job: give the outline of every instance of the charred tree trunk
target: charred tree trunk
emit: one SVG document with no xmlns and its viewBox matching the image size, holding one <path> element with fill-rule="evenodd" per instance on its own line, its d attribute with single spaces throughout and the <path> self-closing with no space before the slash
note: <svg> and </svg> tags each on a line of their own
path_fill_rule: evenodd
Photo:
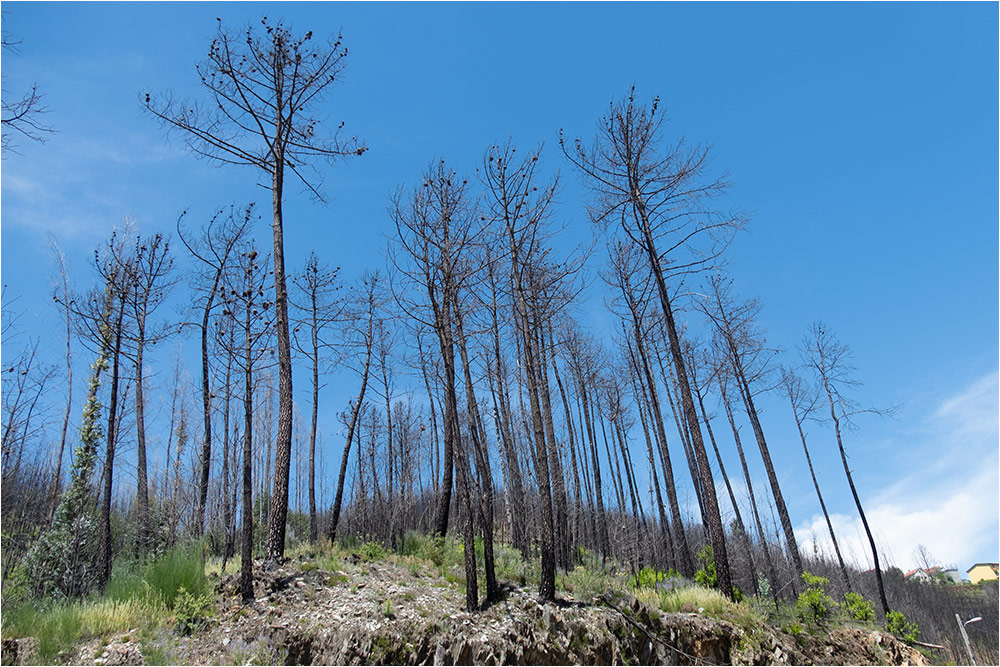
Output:
<svg viewBox="0 0 1000 667">
<path fill-rule="evenodd" d="M 123 300 L 119 299 L 117 319 L 112 332 L 114 339 L 114 350 L 112 354 L 112 374 L 110 386 L 108 425 L 106 432 L 106 451 L 103 480 L 103 492 L 101 500 L 100 535 L 100 548 L 98 568 L 98 580 L 100 588 L 104 590 L 110 580 L 112 563 L 111 509 L 113 484 L 113 472 L 118 426 L 118 400 L 122 337 L 122 327 L 125 304 Z"/>
</svg>

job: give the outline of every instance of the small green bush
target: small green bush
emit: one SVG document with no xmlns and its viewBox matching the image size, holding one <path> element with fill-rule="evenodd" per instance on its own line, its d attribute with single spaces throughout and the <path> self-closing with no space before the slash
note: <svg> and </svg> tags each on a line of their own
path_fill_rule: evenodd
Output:
<svg viewBox="0 0 1000 667">
<path fill-rule="evenodd" d="M 805 591 L 799 595 L 795 605 L 798 618 L 805 623 L 822 624 L 826 622 L 836 605 L 833 599 L 826 595 L 825 588 L 829 579 L 806 572 L 802 572 L 802 578 L 807 587 Z"/>
<path fill-rule="evenodd" d="M 794 621 L 789 623 L 786 627 L 786 632 L 794 636 L 801 635 L 804 631 L 804 627 L 800 624 Z"/>
<path fill-rule="evenodd" d="M 394 619 L 396 614 L 394 606 L 391 600 L 391 598 L 387 597 L 381 607 L 381 611 L 384 617 L 388 619 Z"/>
<path fill-rule="evenodd" d="M 591 568 L 579 565 L 560 577 L 563 589 L 573 593 L 574 597 L 581 600 L 591 600 L 614 588 L 612 579 L 601 572 Z"/>
<path fill-rule="evenodd" d="M 513 581 L 524 586 L 530 577 L 530 565 L 525 562 L 520 551 L 506 544 L 494 544 L 494 562 L 496 574 L 499 580 Z"/>
<path fill-rule="evenodd" d="M 919 635 L 919 629 L 916 623 L 910 622 L 902 612 L 891 610 L 886 617 L 886 630 L 891 633 L 909 642 L 916 642 Z"/>
<path fill-rule="evenodd" d="M 847 592 L 844 596 L 844 602 L 843 606 L 849 617 L 856 621 L 867 622 L 874 622 L 876 619 L 875 611 L 872 603 L 859 594 L 854 592 Z"/>
<path fill-rule="evenodd" d="M 671 579 L 675 579 L 680 577 L 679 573 L 675 570 L 671 569 L 666 572 L 658 571 L 648 566 L 644 566 L 635 574 L 629 579 L 629 584 L 633 589 L 648 588 L 656 588 L 657 584 Z"/>
<path fill-rule="evenodd" d="M 181 634 L 189 634 L 193 631 L 203 627 L 214 612 L 213 595 L 208 591 L 196 595 L 188 592 L 182 585 L 175 598 L 173 608 L 178 630 Z"/>
<path fill-rule="evenodd" d="M 359 550 L 359 554 L 363 562 L 371 562 L 380 560 L 384 558 L 386 554 L 385 549 L 382 544 L 372 541 L 363 543 Z"/>
<path fill-rule="evenodd" d="M 694 578 L 696 583 L 708 588 L 717 588 L 718 582 L 713 549 L 711 545 L 706 545 L 697 553 L 697 558 L 701 567 L 695 574 Z"/>
</svg>

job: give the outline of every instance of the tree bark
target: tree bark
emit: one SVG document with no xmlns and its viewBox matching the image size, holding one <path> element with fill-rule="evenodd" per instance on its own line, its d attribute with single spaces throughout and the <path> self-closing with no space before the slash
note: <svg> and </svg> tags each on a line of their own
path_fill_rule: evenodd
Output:
<svg viewBox="0 0 1000 667">
<path fill-rule="evenodd" d="M 103 492 L 101 501 L 100 534 L 100 550 L 98 568 L 98 580 L 100 588 L 104 590 L 110 580 L 112 564 L 111 508 L 113 484 L 113 470 L 117 436 L 118 418 L 118 399 L 122 336 L 122 326 L 125 304 L 119 297 L 118 314 L 113 332 L 115 342 L 112 357 L 112 374 L 110 386 L 108 425 L 106 432 L 106 451 L 103 480 Z"/>
<path fill-rule="evenodd" d="M 281 121 L 283 111 L 279 106 L 277 113 L 276 137 L 272 146 L 275 154 L 272 184 L 273 202 L 273 251 L 275 290 L 275 303 L 279 385 L 278 392 L 278 424 L 275 451 L 275 471 L 268 523 L 266 558 L 280 563 L 284 557 L 292 440 L 292 413 L 293 405 L 291 356 L 284 254 L 282 209 L 284 154 L 281 148 L 284 137 L 284 129 Z M 279 82 L 277 100 L 282 99 Z"/>
<path fill-rule="evenodd" d="M 731 599 L 733 592 L 725 536 L 720 516 L 714 484 L 686 371 L 669 295 L 665 283 L 659 259 L 647 220 L 643 220 L 643 226 L 649 263 L 652 268 L 659 295 L 670 345 L 671 355 L 674 361 L 677 381 L 683 403 L 683 411 L 689 428 L 695 455 L 699 469 L 699 475 L 711 537 L 717 575 L 718 589 Z"/>
</svg>

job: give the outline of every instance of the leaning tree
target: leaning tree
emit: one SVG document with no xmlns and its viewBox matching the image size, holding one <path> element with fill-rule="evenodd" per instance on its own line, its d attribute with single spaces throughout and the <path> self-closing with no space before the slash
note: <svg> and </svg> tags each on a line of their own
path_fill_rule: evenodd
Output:
<svg viewBox="0 0 1000 667">
<path fill-rule="evenodd" d="M 593 191 L 592 220 L 602 226 L 617 226 L 646 259 L 660 302 L 685 421 L 688 425 L 718 574 L 719 590 L 732 597 L 732 588 L 725 539 L 713 479 L 684 359 L 676 315 L 677 304 L 668 287 L 689 274 L 713 267 L 742 223 L 740 215 L 717 210 L 711 201 L 726 192 L 725 180 L 707 175 L 709 154 L 707 147 L 687 147 L 682 140 L 672 145 L 664 144 L 664 116 L 657 97 L 649 107 L 636 101 L 634 87 L 625 98 L 613 103 L 598 124 L 598 133 L 590 148 L 578 139 L 569 145 L 561 133 L 560 142 L 568 159 L 579 169 Z"/>
</svg>

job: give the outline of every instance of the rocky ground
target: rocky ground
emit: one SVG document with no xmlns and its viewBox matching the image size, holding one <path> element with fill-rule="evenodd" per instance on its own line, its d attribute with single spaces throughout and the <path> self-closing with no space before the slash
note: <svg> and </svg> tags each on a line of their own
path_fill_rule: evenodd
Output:
<svg viewBox="0 0 1000 667">
<path fill-rule="evenodd" d="M 582 601 L 564 595 L 558 604 L 539 605 L 533 589 L 508 586 L 502 601 L 477 614 L 464 612 L 464 587 L 445 578 L 435 569 L 397 560 L 365 563 L 355 556 L 331 572 L 303 559 L 268 570 L 256 568 L 254 604 L 245 607 L 240 602 L 235 574 L 217 580 L 216 610 L 204 627 L 185 637 L 173 628 L 163 628 L 153 638 L 136 632 L 82 646 L 71 660 L 75 664 L 324 664 L 347 665 L 378 664 L 447 665 L 457 664 L 610 665 L 639 664 L 875 664 L 928 665 L 921 654 L 886 633 L 868 629 L 844 628 L 832 630 L 821 638 L 804 633 L 793 636 L 763 624 L 715 619 L 697 612 L 668 614 L 653 610 L 626 594 Z"/>
</svg>

